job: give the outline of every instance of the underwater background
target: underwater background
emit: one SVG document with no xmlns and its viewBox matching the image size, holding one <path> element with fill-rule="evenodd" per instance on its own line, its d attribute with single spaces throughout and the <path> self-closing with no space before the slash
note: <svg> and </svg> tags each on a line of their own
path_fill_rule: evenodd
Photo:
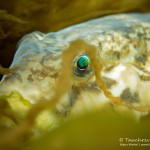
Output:
<svg viewBox="0 0 150 150">
<path fill-rule="evenodd" d="M 0 0 L 0 64 L 4 67 L 9 67 L 12 61 L 15 52 L 15 48 L 17 43 L 22 36 L 30 32 L 35 31 L 40 31 L 45 33 L 57 31 L 71 25 L 86 21 L 91 19 L 112 14 L 128 12 L 150 12 L 150 0 L 70 0 L 72 1 L 66 0 L 21 0 Z"/>
</svg>

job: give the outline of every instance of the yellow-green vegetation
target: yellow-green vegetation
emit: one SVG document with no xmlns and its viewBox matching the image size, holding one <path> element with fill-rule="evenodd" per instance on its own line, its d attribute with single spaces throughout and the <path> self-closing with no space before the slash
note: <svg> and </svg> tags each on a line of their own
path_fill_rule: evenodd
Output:
<svg viewBox="0 0 150 150">
<path fill-rule="evenodd" d="M 140 123 L 138 123 L 124 116 L 124 117 L 113 112 L 110 108 L 106 106 L 103 110 L 90 113 L 88 113 L 79 117 L 74 118 L 68 121 L 67 123 L 63 124 L 58 128 L 48 133 L 31 143 L 26 147 L 22 150 L 34 150 L 32 149 L 41 150 L 50 150 L 48 149 L 55 150 L 98 150 L 102 149 L 103 150 L 105 149 L 110 150 L 110 149 L 119 150 L 124 148 L 135 149 L 149 149 L 149 146 L 139 147 L 141 146 L 128 146 L 124 147 L 119 145 L 122 143 L 126 144 L 133 143 L 147 143 L 145 142 L 127 142 L 126 143 L 125 138 L 134 139 L 140 138 L 141 139 L 149 138 L 149 134 L 150 130 L 149 128 L 150 124 L 150 120 L 144 120 Z M 121 138 L 123 138 L 123 141 L 121 141 Z"/>
</svg>

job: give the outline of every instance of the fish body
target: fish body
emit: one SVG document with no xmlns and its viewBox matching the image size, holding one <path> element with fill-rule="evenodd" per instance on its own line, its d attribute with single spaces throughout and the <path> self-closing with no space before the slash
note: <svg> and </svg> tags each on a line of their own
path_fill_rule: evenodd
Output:
<svg viewBox="0 0 150 150">
<path fill-rule="evenodd" d="M 41 100 L 48 100 L 53 96 L 56 91 L 53 90 L 60 76 L 60 73 L 63 66 L 61 56 L 62 52 L 69 47 L 70 43 L 78 39 L 81 39 L 87 43 L 96 47 L 97 51 L 97 57 L 103 60 L 103 69 L 100 73 L 109 91 L 115 96 L 119 97 L 122 101 L 131 105 L 146 106 L 150 106 L 150 30 L 150 14 L 144 14 L 137 13 L 133 14 L 119 14 L 91 20 L 83 23 L 66 28 L 57 32 L 53 32 L 46 34 L 37 31 L 29 34 L 23 37 L 18 44 L 16 53 L 10 68 L 17 68 L 16 72 L 9 75 L 4 76 L 0 84 L 0 95 L 7 95 L 11 93 L 11 91 L 17 91 L 27 100 L 31 103 L 35 103 Z M 75 113 L 81 111 L 84 109 L 90 109 L 91 106 L 98 107 L 103 103 L 109 103 L 109 99 L 97 85 L 95 77 L 91 69 L 88 71 L 84 72 L 79 69 L 76 69 L 76 63 L 82 55 L 86 55 L 84 48 L 82 53 L 77 52 L 75 57 L 70 65 L 73 73 L 71 87 L 68 91 L 62 98 L 56 108 L 58 112 L 65 116 L 69 112 Z M 66 85 L 59 85 L 63 87 Z"/>
</svg>

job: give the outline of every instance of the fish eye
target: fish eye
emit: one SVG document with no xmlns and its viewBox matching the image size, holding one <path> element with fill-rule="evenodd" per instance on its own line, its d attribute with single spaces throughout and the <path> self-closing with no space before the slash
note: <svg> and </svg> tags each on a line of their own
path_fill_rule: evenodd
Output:
<svg viewBox="0 0 150 150">
<path fill-rule="evenodd" d="M 75 57 L 74 61 L 73 62 L 73 68 L 75 75 L 82 77 L 84 76 L 88 76 L 91 72 L 91 61 L 89 56 L 85 54 L 80 54 L 79 56 Z"/>
<path fill-rule="evenodd" d="M 90 60 L 88 56 L 84 55 L 82 55 L 77 61 L 77 66 L 79 70 L 83 70 L 87 69 L 90 63 Z"/>
</svg>

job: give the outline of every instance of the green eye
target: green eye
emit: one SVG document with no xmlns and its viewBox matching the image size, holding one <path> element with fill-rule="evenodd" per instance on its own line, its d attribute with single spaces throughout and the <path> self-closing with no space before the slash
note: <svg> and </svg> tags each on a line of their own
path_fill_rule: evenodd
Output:
<svg viewBox="0 0 150 150">
<path fill-rule="evenodd" d="M 92 72 L 91 67 L 91 62 L 89 56 L 84 53 L 81 53 L 81 54 L 75 57 L 72 64 L 73 70 L 75 75 L 77 75 L 79 77 L 85 77 L 89 76 Z"/>
<path fill-rule="evenodd" d="M 90 64 L 90 60 L 88 56 L 84 55 L 80 57 L 77 61 L 77 67 L 81 70 L 86 70 L 84 69 L 88 68 L 89 64 Z"/>
</svg>

